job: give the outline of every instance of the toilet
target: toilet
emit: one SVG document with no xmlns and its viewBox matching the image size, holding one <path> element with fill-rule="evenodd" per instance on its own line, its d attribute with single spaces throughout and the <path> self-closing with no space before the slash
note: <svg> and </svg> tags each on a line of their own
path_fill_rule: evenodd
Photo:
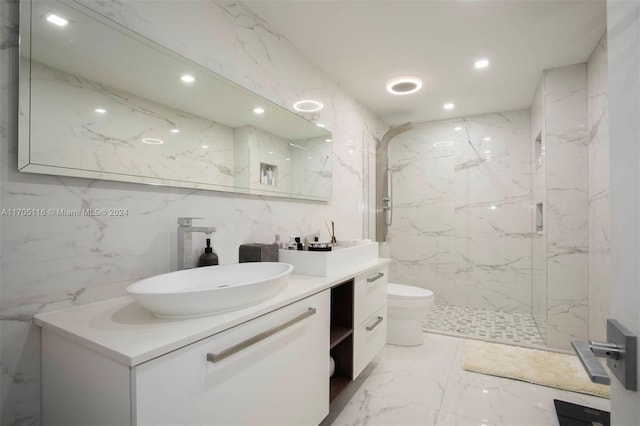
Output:
<svg viewBox="0 0 640 426">
<path fill-rule="evenodd" d="M 387 305 L 388 309 L 387 340 L 388 344 L 404 346 L 417 346 L 423 343 L 422 325 L 421 323 L 422 319 L 434 302 L 434 292 L 418 287 L 393 283 L 388 283 L 387 288 Z"/>
</svg>

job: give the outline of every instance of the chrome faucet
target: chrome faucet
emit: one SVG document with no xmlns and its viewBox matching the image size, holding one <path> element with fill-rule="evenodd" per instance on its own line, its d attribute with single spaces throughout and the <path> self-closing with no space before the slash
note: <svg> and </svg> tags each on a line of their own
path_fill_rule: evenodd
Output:
<svg viewBox="0 0 640 426">
<path fill-rule="evenodd" d="M 192 221 L 195 219 L 201 219 L 203 218 L 185 217 L 178 217 L 177 244 L 177 262 L 178 270 L 193 268 L 192 247 L 192 232 L 201 232 L 209 235 L 216 231 L 216 227 L 196 227 L 192 226 Z M 186 246 L 188 249 L 188 254 L 185 250 Z"/>
</svg>

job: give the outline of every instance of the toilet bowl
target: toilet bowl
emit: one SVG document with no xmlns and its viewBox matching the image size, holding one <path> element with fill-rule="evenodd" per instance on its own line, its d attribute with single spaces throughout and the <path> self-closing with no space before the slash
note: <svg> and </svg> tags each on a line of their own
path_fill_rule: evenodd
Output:
<svg viewBox="0 0 640 426">
<path fill-rule="evenodd" d="M 387 334 L 387 344 L 406 346 L 417 346 L 423 343 L 422 327 L 421 323 L 422 319 L 434 302 L 434 292 L 418 287 L 392 283 L 388 283 L 387 288 L 387 305 L 388 311 Z"/>
</svg>

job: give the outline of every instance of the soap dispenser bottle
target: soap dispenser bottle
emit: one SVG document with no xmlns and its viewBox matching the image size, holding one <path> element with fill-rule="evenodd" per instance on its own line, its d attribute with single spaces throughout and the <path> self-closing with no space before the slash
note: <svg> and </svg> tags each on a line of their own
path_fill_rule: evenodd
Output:
<svg viewBox="0 0 640 426">
<path fill-rule="evenodd" d="M 218 265 L 218 256 L 214 253 L 212 248 L 210 245 L 211 242 L 209 237 L 206 240 L 206 247 L 203 254 L 201 254 L 199 258 L 197 263 L 197 267 L 207 266 Z"/>
</svg>

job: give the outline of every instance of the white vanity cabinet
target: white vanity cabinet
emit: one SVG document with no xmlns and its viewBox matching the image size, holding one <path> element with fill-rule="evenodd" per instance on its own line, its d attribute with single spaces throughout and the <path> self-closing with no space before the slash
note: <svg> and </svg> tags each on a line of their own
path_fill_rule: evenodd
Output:
<svg viewBox="0 0 640 426">
<path fill-rule="evenodd" d="M 353 361 L 353 378 L 357 377 L 386 344 L 387 320 L 387 295 L 388 269 L 386 265 L 355 277 L 354 313 L 354 338 Z"/>
<path fill-rule="evenodd" d="M 285 425 L 319 424 L 328 413 L 329 401 L 329 289 L 316 294 L 199 341 L 138 365 L 127 367 L 43 329 L 43 424 L 86 425 L 94 424 L 111 425 L 123 424 L 140 425 L 233 425 L 262 424 Z"/>
</svg>

